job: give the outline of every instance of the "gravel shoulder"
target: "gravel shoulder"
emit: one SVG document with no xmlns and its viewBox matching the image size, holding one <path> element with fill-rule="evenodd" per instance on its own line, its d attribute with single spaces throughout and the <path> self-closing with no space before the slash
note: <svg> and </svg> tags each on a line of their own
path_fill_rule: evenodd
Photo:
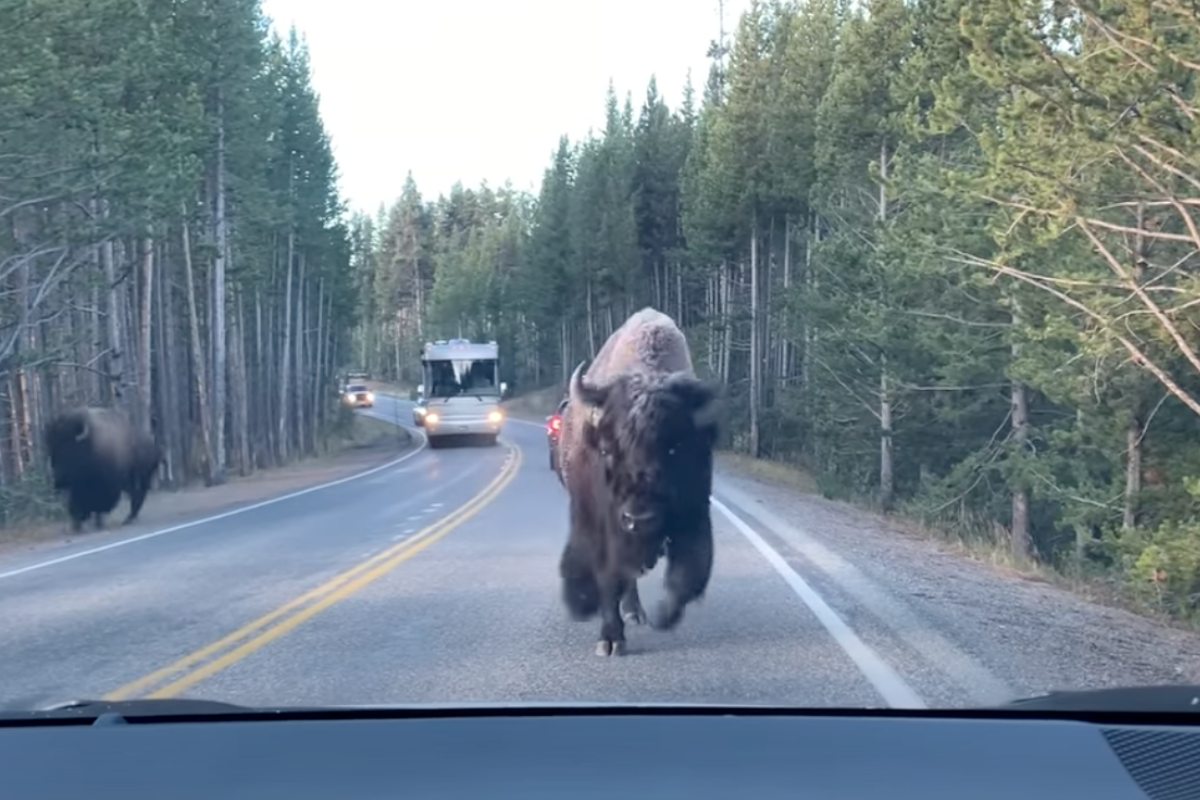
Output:
<svg viewBox="0 0 1200 800">
<path fill-rule="evenodd" d="M 909 646 L 926 632 L 934 632 L 1021 697 L 1056 690 L 1175 683 L 1200 683 L 1200 634 L 1081 597 L 1068 589 L 976 558 L 959 547 L 913 531 L 876 513 L 814 495 L 750 473 L 741 459 L 719 458 L 718 479 L 809 541 L 815 541 L 850 564 L 857 575 L 839 582 L 826 565 L 819 590 L 856 627 L 869 616 L 890 616 L 894 635 Z M 897 631 L 894 622 L 901 618 L 920 631 Z M 860 601 L 871 593 L 874 607 L 865 614 Z M 818 570 L 817 565 L 807 565 L 806 576 Z M 874 613 L 885 602 L 885 614 Z"/>
<path fill-rule="evenodd" d="M 0 557 L 54 549 L 90 538 L 103 537 L 117 532 L 132 535 L 203 515 L 216 514 L 243 504 L 265 500 L 305 488 L 349 476 L 395 458 L 416 444 L 412 434 L 385 422 L 358 415 L 354 436 L 327 455 L 307 459 L 277 468 L 260 470 L 248 476 L 230 475 L 226 483 L 211 487 L 197 485 L 171 491 L 155 488 L 149 493 L 136 523 L 121 527 L 120 522 L 128 512 L 128 500 L 123 496 L 119 506 L 109 515 L 105 531 L 93 531 L 88 525 L 77 535 L 72 533 L 67 521 L 26 523 L 0 528 Z"/>
</svg>

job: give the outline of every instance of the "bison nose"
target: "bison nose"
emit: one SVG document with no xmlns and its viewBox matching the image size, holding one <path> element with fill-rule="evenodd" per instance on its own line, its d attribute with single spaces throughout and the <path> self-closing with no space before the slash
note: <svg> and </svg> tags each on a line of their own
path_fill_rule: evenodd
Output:
<svg viewBox="0 0 1200 800">
<path fill-rule="evenodd" d="M 657 514 L 653 511 L 625 507 L 620 514 L 620 522 L 623 530 L 630 533 L 647 530 L 656 522 Z"/>
</svg>

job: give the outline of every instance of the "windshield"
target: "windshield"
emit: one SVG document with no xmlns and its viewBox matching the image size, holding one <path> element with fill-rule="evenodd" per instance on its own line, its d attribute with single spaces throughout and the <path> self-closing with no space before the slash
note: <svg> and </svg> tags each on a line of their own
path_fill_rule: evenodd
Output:
<svg viewBox="0 0 1200 800">
<path fill-rule="evenodd" d="M 497 380 L 497 362 L 493 360 L 440 360 L 427 362 L 428 397 L 437 398 L 448 398 L 461 395 L 498 397 L 500 392 Z"/>
<path fill-rule="evenodd" d="M 984 0 L 657 0 L 645 4 L 366 2 L 352 15 L 334 3 L 269 0 L 230 3 L 18 0 L 0 14 L 0 708 L 72 699 L 182 697 L 255 705 L 565 701 L 965 707 L 1062 690 L 1200 681 L 1200 334 L 1200 33 L 1192 5 L 1166 0 L 1127 14 L 1121 4 Z"/>
</svg>

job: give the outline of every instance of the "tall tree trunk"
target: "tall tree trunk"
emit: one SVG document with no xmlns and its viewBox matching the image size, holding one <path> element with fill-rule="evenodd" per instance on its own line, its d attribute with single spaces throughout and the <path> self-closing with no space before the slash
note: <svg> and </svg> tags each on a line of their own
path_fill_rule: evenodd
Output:
<svg viewBox="0 0 1200 800">
<path fill-rule="evenodd" d="M 213 485 L 213 461 L 212 438 L 210 429 L 211 419 L 209 412 L 209 396 L 206 384 L 206 361 L 199 326 L 199 319 L 197 307 L 187 212 L 186 206 L 183 210 L 182 227 L 182 242 L 185 270 L 186 293 L 195 385 L 198 396 L 200 436 L 201 440 L 203 474 L 206 485 Z"/>
<path fill-rule="evenodd" d="M 1012 492 L 1012 519 L 1010 535 L 1012 556 L 1018 560 L 1028 560 L 1033 554 L 1031 534 L 1029 524 L 1029 499 L 1027 490 L 1022 487 Z M 1011 422 L 1013 439 L 1022 454 L 1029 436 L 1029 425 L 1026 389 L 1021 381 L 1013 379 L 1011 386 Z M 1019 328 L 1021 321 L 1018 300 L 1012 298 L 1012 324 L 1014 329 Z M 1019 343 L 1015 342 L 1012 346 L 1012 357 L 1014 361 L 1019 357 L 1021 348 Z"/>
<path fill-rule="evenodd" d="M 158 291 L 154 294 L 154 327 L 156 331 L 155 366 L 158 377 L 156 382 L 157 394 L 158 437 L 164 452 L 162 478 L 167 485 L 177 485 L 177 475 L 180 452 L 178 444 L 178 431 L 184 429 L 178 416 L 179 403 L 177 399 L 178 377 L 176 366 L 176 342 L 173 318 L 167 313 L 170 297 L 170 281 L 167 274 L 167 252 L 164 244 L 160 249 L 160 256 L 156 263 Z"/>
<path fill-rule="evenodd" d="M 782 285 L 785 307 L 789 299 L 789 292 L 791 285 L 791 262 L 792 222 L 791 217 L 786 217 L 784 227 L 783 281 Z M 791 375 L 791 331 L 783 331 L 780 336 L 778 374 L 782 381 L 787 381 Z"/>
<path fill-rule="evenodd" d="M 730 368 L 732 357 L 733 334 L 732 297 L 732 266 L 727 262 L 723 262 L 721 270 L 722 287 L 721 306 L 721 311 L 723 323 L 723 339 L 721 357 L 721 380 L 727 386 L 730 380 Z"/>
<path fill-rule="evenodd" d="M 270 385 L 271 379 L 270 373 L 273 362 L 264 339 L 263 312 L 261 290 L 256 286 L 255 293 L 256 346 L 256 358 L 255 381 L 260 385 Z M 264 417 L 260 414 L 256 418 L 262 423 L 255 425 L 255 436 L 258 452 L 256 459 L 256 466 L 266 467 L 271 464 L 271 456 L 266 455 L 274 452 L 272 441 L 272 429 L 265 421 L 273 419 L 273 415 Z"/>
<path fill-rule="evenodd" d="M 893 507 L 895 497 L 894 486 L 893 418 L 893 408 L 886 359 L 886 354 L 881 354 L 880 389 L 880 487 L 879 501 L 883 511 L 890 511 Z"/>
<path fill-rule="evenodd" d="M 152 354 L 151 346 L 153 285 L 154 269 L 154 240 L 148 235 L 141 240 L 141 280 L 138 361 L 138 421 L 142 429 L 148 432 L 152 431 L 153 388 L 151 384 Z"/>
<path fill-rule="evenodd" d="M 284 310 L 283 343 L 279 361 L 280 365 L 279 399 L 278 450 L 281 463 L 288 460 L 290 451 L 289 442 L 289 421 L 290 371 L 292 323 L 292 300 L 293 266 L 295 258 L 295 230 L 290 230 L 288 235 L 286 263 L 286 283 L 284 297 Z"/>
<path fill-rule="evenodd" d="M 298 254 L 298 269 L 295 338 L 295 391 L 293 396 L 295 401 L 296 441 L 298 449 L 297 455 L 302 455 L 307 452 L 308 434 L 305 397 L 307 372 L 304 356 L 306 288 L 305 274 L 306 270 L 306 252 L 302 249 Z"/>
<path fill-rule="evenodd" d="M 124 367 L 125 339 L 122 322 L 124 312 L 121 301 L 121 288 L 118 284 L 116 272 L 115 242 L 109 238 L 101 245 L 101 257 L 106 281 L 108 285 L 107 304 L 109 356 L 108 361 L 108 388 L 113 406 L 119 407 L 124 404 L 123 386 L 124 382 L 123 371 Z M 109 217 L 108 202 L 104 201 L 104 217 Z"/>
<path fill-rule="evenodd" d="M 894 452 L 892 398 L 891 383 L 889 377 L 886 350 L 880 354 L 880 504 L 885 511 L 891 510 L 895 499 L 894 484 Z M 880 155 L 879 218 L 881 232 L 888 221 L 888 207 L 887 186 L 889 162 L 888 146 L 884 142 L 881 146 Z"/>
<path fill-rule="evenodd" d="M 226 464 L 226 446 L 225 442 L 227 366 L 226 335 L 226 262 L 228 255 L 226 204 L 226 132 L 223 88 L 219 84 L 216 91 L 216 115 L 217 129 L 215 183 L 215 220 L 214 243 L 216 252 L 213 264 L 213 282 L 212 286 L 214 339 L 213 369 L 214 389 L 214 481 L 219 484 L 225 482 Z"/>
<path fill-rule="evenodd" d="M 591 281 L 587 281 L 586 296 L 587 325 L 589 352 L 589 357 L 594 358 L 597 353 L 595 327 L 595 321 L 593 309 L 593 294 Z"/>
<path fill-rule="evenodd" d="M 1125 529 L 1132 529 L 1136 524 L 1141 491 L 1142 463 L 1142 443 L 1144 436 L 1144 425 L 1141 392 L 1135 389 L 1132 400 L 1126 427 L 1126 465 L 1122 524 Z M 1133 252 L 1133 270 L 1134 280 L 1140 285 L 1143 280 L 1147 255 L 1144 231 L 1145 221 L 1145 203 L 1139 202 L 1136 209 L 1136 231 Z M 1142 375 L 1135 374 L 1134 379 L 1140 386 Z"/>
<path fill-rule="evenodd" d="M 751 304 L 750 339 L 750 386 L 749 398 L 750 410 L 749 452 L 752 457 L 759 457 L 760 451 L 759 410 L 761 406 L 761 343 L 759 320 L 759 295 L 760 289 L 758 275 L 758 243 L 759 233 L 757 216 L 755 213 L 751 223 L 750 258 L 750 284 Z"/>
<path fill-rule="evenodd" d="M 241 287 L 235 283 L 234 290 L 235 300 L 233 322 L 231 326 L 230 370 L 232 375 L 232 388 L 230 393 L 232 402 L 233 438 L 235 448 L 237 468 L 240 475 L 244 476 L 253 471 L 250 454 L 249 435 L 249 415 L 248 390 L 249 382 L 246 370 L 244 313 Z"/>
<path fill-rule="evenodd" d="M 316 366 L 315 379 L 313 383 L 311 407 L 314 418 L 314 432 L 318 426 L 316 424 L 322 405 L 321 401 L 325 378 L 324 369 L 325 345 L 324 329 L 325 323 L 325 299 L 323 278 L 319 278 L 318 283 L 318 314 L 316 332 L 315 357 L 314 362 Z"/>
</svg>

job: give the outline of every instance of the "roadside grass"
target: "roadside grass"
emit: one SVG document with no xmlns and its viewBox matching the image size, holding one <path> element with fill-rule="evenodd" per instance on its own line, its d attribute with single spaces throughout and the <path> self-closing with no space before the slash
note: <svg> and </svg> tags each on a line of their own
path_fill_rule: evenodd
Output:
<svg viewBox="0 0 1200 800">
<path fill-rule="evenodd" d="M 550 387 L 545 389 L 537 390 L 504 400 L 501 405 L 507 415 L 516 418 L 539 423 L 544 422 L 545 418 L 554 412 L 562 398 L 563 392 L 562 387 Z"/>
<path fill-rule="evenodd" d="M 816 502 L 842 507 L 848 513 L 869 516 L 876 527 L 906 537 L 934 543 L 947 553 L 986 565 L 998 573 L 1012 578 L 1043 583 L 1062 589 L 1086 601 L 1131 612 L 1179 629 L 1196 630 L 1200 625 L 1151 607 L 1131 596 L 1116 572 L 1097 570 L 1088 574 L 1077 574 L 1050 564 L 1015 557 L 1010 546 L 1008 530 L 997 523 L 979 517 L 959 519 L 952 524 L 921 519 L 914 509 L 903 507 L 889 514 L 883 513 L 876 503 L 864 498 L 832 499 L 821 494 L 818 480 L 808 471 L 794 466 L 763 459 L 755 459 L 739 453 L 720 452 L 716 462 L 722 467 L 757 480 L 809 496 Z"/>
</svg>

